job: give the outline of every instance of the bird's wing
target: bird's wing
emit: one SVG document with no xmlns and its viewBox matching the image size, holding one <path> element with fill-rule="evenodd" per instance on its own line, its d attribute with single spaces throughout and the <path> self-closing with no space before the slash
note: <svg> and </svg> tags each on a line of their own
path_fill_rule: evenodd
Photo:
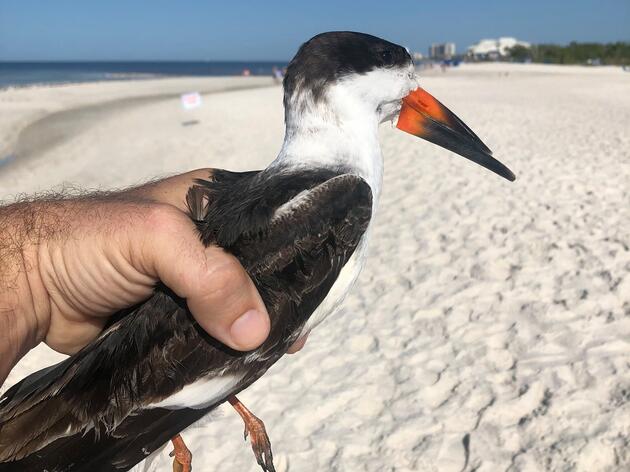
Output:
<svg viewBox="0 0 630 472">
<path fill-rule="evenodd" d="M 195 218 L 205 243 L 213 243 L 225 248 L 238 258 L 256 285 L 270 314 L 272 328 L 268 339 L 254 354 L 264 356 L 283 342 L 287 348 L 295 339 L 288 338 L 287 333 L 299 334 L 300 329 L 328 294 L 343 267 L 349 260 L 368 227 L 372 212 L 372 194 L 369 186 L 360 176 L 319 169 L 314 171 L 286 172 L 274 172 L 270 178 L 263 174 L 239 181 L 243 189 L 234 184 L 232 172 L 226 177 L 215 173 L 215 180 L 201 182 L 189 192 L 189 207 L 204 208 L 203 202 L 208 202 L 205 210 Z M 242 198 L 229 198 L 234 192 L 241 192 Z"/>
<path fill-rule="evenodd" d="M 190 190 L 188 202 L 205 243 L 218 243 L 237 256 L 255 283 L 269 311 L 272 323 L 271 334 L 261 347 L 245 356 L 222 348 L 198 330 L 182 300 L 160 289 L 150 300 L 122 315 L 97 339 L 81 351 L 59 365 L 28 378 L 8 391 L 0 401 L 0 470 L 34 470 L 38 467 L 53 470 L 126 470 L 227 398 L 251 384 L 287 350 L 295 334 L 326 296 L 366 230 L 371 216 L 372 197 L 369 185 L 358 176 L 333 174 L 317 171 L 264 179 L 255 173 L 240 174 L 216 171 L 212 181 L 200 182 Z M 241 373 L 241 383 L 203 409 L 143 409 L 141 405 L 154 402 L 164 384 L 157 385 L 146 381 L 167 376 L 176 392 L 183 376 L 195 380 L 191 367 L 202 368 L 208 373 L 225 371 L 226 366 Z M 170 370 L 156 372 L 156 368 L 165 362 Z"/>
</svg>

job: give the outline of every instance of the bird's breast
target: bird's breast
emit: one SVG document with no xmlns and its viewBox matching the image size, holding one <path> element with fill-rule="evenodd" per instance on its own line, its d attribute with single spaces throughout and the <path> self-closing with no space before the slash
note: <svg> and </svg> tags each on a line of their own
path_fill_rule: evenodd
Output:
<svg viewBox="0 0 630 472">
<path fill-rule="evenodd" d="M 329 316 L 337 311 L 356 281 L 363 267 L 366 257 L 369 228 L 361 239 L 355 251 L 351 257 L 341 270 L 337 279 L 324 299 L 307 321 L 302 330 L 299 337 L 303 336 L 309 333 Z"/>
</svg>

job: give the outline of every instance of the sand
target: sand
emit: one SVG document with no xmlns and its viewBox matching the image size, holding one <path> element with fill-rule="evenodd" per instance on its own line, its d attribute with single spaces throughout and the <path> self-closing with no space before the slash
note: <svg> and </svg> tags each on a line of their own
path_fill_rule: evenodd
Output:
<svg viewBox="0 0 630 472">
<path fill-rule="evenodd" d="M 619 69 L 494 64 L 461 66 L 458 70 L 426 72 L 421 84 L 461 116 L 519 177 L 513 185 L 465 160 L 384 124 L 381 130 L 386 169 L 381 206 L 376 219 L 367 266 L 340 313 L 315 330 L 301 354 L 285 358 L 240 397 L 265 422 L 273 443 L 278 471 L 625 471 L 630 469 L 630 77 Z M 242 170 L 263 167 L 275 157 L 283 136 L 280 87 L 205 94 L 202 109 L 182 112 L 175 94 L 191 90 L 215 91 L 236 84 L 269 85 L 261 79 L 179 79 L 171 80 L 40 87 L 0 92 L 1 134 L 9 152 L 23 146 L 31 151 L 0 168 L 0 200 L 70 184 L 90 188 L 122 187 L 154 177 L 205 166 Z M 183 434 L 195 456 L 195 470 L 259 471 L 248 444 L 243 442 L 241 419 L 226 406 Z M 47 144 L 17 143 L 20 129 L 52 134 L 49 114 L 78 108 L 83 115 L 63 114 L 73 125 Z M 62 358 L 42 345 L 32 351 L 12 372 L 3 389 L 30 372 Z M 169 447 L 145 470 L 170 470 Z M 156 94 L 161 99 L 137 99 Z"/>
</svg>

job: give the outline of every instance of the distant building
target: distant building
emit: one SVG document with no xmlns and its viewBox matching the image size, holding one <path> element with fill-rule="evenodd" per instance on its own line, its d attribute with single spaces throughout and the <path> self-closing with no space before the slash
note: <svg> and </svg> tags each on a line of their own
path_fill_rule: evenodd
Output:
<svg viewBox="0 0 630 472">
<path fill-rule="evenodd" d="M 429 51 L 429 58 L 437 60 L 450 59 L 455 56 L 456 50 L 455 43 L 449 42 L 445 43 L 435 43 L 430 46 Z"/>
<path fill-rule="evenodd" d="M 519 41 L 515 38 L 511 37 L 502 37 L 498 39 L 483 39 L 477 43 L 469 47 L 467 51 L 467 56 L 477 59 L 485 59 L 496 60 L 508 55 L 510 49 L 518 45 L 528 48 L 531 46 L 529 42 Z"/>
</svg>

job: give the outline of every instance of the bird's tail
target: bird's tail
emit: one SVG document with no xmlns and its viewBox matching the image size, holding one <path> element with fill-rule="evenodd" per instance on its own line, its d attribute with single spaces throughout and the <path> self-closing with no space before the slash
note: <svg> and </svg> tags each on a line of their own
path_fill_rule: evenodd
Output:
<svg viewBox="0 0 630 472">
<path fill-rule="evenodd" d="M 77 419 L 61 399 L 55 396 L 53 385 L 66 371 L 67 363 L 63 362 L 33 374 L 12 387 L 0 399 L 0 471 L 5 463 L 20 459 L 60 437 L 67 431 L 77 426 Z"/>
<path fill-rule="evenodd" d="M 64 366 L 57 365 L 32 375 L 8 390 L 0 400 L 0 472 L 50 471 L 61 472 L 118 472 L 127 471 L 159 449 L 179 432 L 206 414 L 211 408 L 195 410 L 168 410 L 159 408 L 142 410 L 125 418 L 111 433 L 100 424 L 86 430 L 78 427 L 83 422 L 63 400 L 45 389 L 51 384 L 45 381 L 45 375 L 58 380 L 64 373 Z"/>
<path fill-rule="evenodd" d="M 20 459 L 39 450 L 55 440 L 63 436 L 66 431 L 76 428 L 79 423 L 76 418 L 69 414 L 57 398 L 51 398 L 40 403 L 6 421 L 0 427 L 0 464 L 9 461 Z"/>
</svg>

